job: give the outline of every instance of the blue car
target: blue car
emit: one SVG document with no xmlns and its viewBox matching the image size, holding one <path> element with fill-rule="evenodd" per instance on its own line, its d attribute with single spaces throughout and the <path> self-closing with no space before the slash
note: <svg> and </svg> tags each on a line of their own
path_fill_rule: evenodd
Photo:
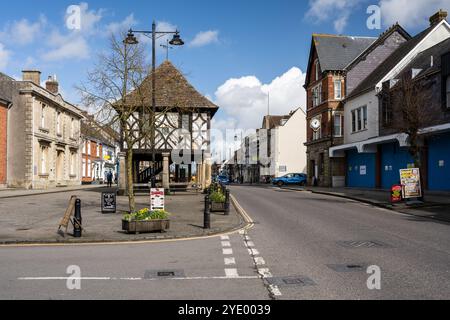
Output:
<svg viewBox="0 0 450 320">
<path fill-rule="evenodd" d="M 224 185 L 228 185 L 230 182 L 227 176 L 218 176 L 217 178 L 217 182 L 218 182 Z"/>
<path fill-rule="evenodd" d="M 293 173 L 282 176 L 284 177 L 274 178 L 271 183 L 280 187 L 284 186 L 285 185 L 296 185 L 305 186 L 307 182 L 307 175 L 302 173 Z"/>
</svg>

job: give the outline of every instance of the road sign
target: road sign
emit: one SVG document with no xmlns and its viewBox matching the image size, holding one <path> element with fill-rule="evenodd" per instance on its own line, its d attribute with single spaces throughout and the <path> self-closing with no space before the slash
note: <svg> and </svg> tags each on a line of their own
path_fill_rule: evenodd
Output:
<svg viewBox="0 0 450 320">
<path fill-rule="evenodd" d="M 116 192 L 102 192 L 102 213 L 116 213 L 117 209 L 117 202 L 116 200 L 117 196 Z"/>
<path fill-rule="evenodd" d="M 151 191 L 151 202 L 150 209 L 151 211 L 156 210 L 165 210 L 165 190 L 162 188 L 152 188 Z"/>
<path fill-rule="evenodd" d="M 420 174 L 420 169 L 416 168 L 412 168 L 408 169 L 404 169 L 400 170 L 400 178 L 401 184 L 403 188 L 403 197 L 406 199 L 417 198 L 421 198 L 422 194 Z"/>
</svg>

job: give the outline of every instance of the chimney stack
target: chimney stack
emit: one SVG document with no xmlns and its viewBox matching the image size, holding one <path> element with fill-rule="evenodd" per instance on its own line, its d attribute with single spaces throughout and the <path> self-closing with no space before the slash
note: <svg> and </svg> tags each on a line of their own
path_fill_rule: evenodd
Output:
<svg viewBox="0 0 450 320">
<path fill-rule="evenodd" d="M 441 8 L 439 11 L 434 14 L 434 15 L 430 17 L 429 22 L 430 20 L 430 26 L 432 26 L 436 25 L 443 20 L 445 20 L 447 17 L 447 11 L 443 11 Z"/>
<path fill-rule="evenodd" d="M 40 78 L 41 72 L 36 70 L 24 70 L 23 72 L 22 70 L 23 80 L 24 81 L 30 81 L 39 86 L 40 86 Z"/>
<path fill-rule="evenodd" d="M 52 76 L 49 76 L 47 81 L 46 82 L 46 89 L 50 92 L 56 95 L 57 94 L 59 93 L 59 84 L 57 80 L 56 75 Z"/>
</svg>

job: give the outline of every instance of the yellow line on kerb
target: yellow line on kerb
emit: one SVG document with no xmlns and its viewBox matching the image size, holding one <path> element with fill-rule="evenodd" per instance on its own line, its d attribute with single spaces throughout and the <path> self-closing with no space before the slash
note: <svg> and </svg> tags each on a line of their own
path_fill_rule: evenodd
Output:
<svg viewBox="0 0 450 320">
<path fill-rule="evenodd" d="M 186 238 L 172 239 L 149 240 L 135 241 L 100 242 L 84 243 L 52 243 L 30 244 L 0 244 L 0 248 L 29 247 L 53 247 L 76 246 L 101 246 L 124 245 L 158 244 L 163 243 L 177 242 L 186 241 L 191 241 L 216 238 L 221 236 L 228 235 L 232 235 L 244 230 L 248 230 L 253 228 L 254 224 L 253 220 L 247 213 L 240 205 L 237 201 L 234 196 L 231 195 L 231 201 L 237 212 L 245 219 L 246 225 L 243 227 L 236 230 L 224 232 L 212 235 L 191 237 Z"/>
</svg>

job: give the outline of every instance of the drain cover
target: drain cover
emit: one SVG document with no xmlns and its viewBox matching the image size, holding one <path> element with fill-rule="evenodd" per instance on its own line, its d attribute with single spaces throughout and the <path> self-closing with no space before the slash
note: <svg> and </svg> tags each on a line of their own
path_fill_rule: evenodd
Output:
<svg viewBox="0 0 450 320">
<path fill-rule="evenodd" d="M 341 241 L 337 242 L 337 244 L 343 247 L 350 248 L 389 248 L 390 246 L 384 243 L 378 241 L 374 241 L 368 240 L 366 241 Z"/>
<path fill-rule="evenodd" d="M 185 276 L 184 271 L 182 270 L 146 270 L 145 272 L 144 279 L 155 279 L 174 278 L 184 278 Z"/>
<path fill-rule="evenodd" d="M 362 264 L 359 263 L 355 264 L 341 264 L 343 265 L 337 264 L 333 264 L 327 265 L 327 267 L 337 272 L 365 272 L 367 269 L 368 264 L 360 263 Z"/>
<path fill-rule="evenodd" d="M 275 285 L 279 287 L 297 287 L 314 286 L 316 285 L 314 281 L 307 277 L 301 276 L 291 276 L 289 277 L 280 277 L 266 278 L 266 279 L 271 285 Z"/>
</svg>

